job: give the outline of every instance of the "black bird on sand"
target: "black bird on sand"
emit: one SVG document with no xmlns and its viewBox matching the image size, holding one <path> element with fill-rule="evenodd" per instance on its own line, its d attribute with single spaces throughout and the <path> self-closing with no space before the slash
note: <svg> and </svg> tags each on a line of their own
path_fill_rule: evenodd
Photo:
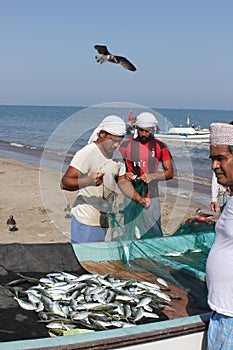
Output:
<svg viewBox="0 0 233 350">
<path fill-rule="evenodd" d="M 102 64 L 103 63 L 108 61 L 116 64 L 119 64 L 126 69 L 132 71 L 136 71 L 136 67 L 125 57 L 114 55 L 109 52 L 107 48 L 107 46 L 100 45 L 96 45 L 93 47 L 97 50 L 98 54 L 95 57 L 98 63 Z"/>
<path fill-rule="evenodd" d="M 66 212 L 65 217 L 66 218 L 71 218 L 71 209 L 70 204 L 67 204 L 65 208 L 64 209 L 65 214 Z"/>
<path fill-rule="evenodd" d="M 198 216 L 202 216 L 208 218 L 213 217 L 213 214 L 205 213 L 201 211 L 201 208 L 199 208 L 195 211 L 195 215 Z"/>
<path fill-rule="evenodd" d="M 9 231 L 13 232 L 14 231 L 18 231 L 18 229 L 16 225 L 16 222 L 13 216 L 14 215 L 10 215 L 7 221 L 8 222 L 6 222 L 9 227 Z"/>
</svg>

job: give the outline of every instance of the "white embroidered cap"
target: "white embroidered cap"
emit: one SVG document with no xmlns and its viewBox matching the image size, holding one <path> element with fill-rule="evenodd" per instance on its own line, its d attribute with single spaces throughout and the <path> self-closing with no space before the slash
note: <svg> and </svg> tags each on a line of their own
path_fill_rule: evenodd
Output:
<svg viewBox="0 0 233 350">
<path fill-rule="evenodd" d="M 225 123 L 212 123 L 210 126 L 210 145 L 233 145 L 233 125 Z"/>
</svg>

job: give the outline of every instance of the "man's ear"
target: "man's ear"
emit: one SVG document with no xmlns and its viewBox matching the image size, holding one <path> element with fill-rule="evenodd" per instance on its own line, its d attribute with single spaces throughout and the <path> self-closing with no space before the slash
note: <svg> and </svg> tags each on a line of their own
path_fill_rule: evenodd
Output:
<svg viewBox="0 0 233 350">
<path fill-rule="evenodd" d="M 100 130 L 99 134 L 99 138 L 102 139 L 104 138 L 106 134 L 104 130 Z"/>
</svg>

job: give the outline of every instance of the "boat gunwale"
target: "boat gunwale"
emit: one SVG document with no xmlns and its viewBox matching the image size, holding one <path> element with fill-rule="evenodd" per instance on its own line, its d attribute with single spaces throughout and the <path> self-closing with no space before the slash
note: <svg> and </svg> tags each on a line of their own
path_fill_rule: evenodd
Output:
<svg viewBox="0 0 233 350">
<path fill-rule="evenodd" d="M 176 337 L 178 337 L 206 331 L 208 327 L 210 313 L 204 313 L 206 314 L 192 316 L 168 321 L 134 326 L 132 328 L 108 330 L 104 331 L 61 337 L 44 338 L 28 340 L 21 340 L 17 341 L 0 343 L 0 350 L 5 348 L 6 345 L 8 350 L 23 350 L 27 349 L 40 350 L 72 350 L 77 349 L 90 350 L 88 349 L 96 350 L 115 349 L 155 342 Z M 86 340 L 88 335 L 89 341 Z"/>
</svg>

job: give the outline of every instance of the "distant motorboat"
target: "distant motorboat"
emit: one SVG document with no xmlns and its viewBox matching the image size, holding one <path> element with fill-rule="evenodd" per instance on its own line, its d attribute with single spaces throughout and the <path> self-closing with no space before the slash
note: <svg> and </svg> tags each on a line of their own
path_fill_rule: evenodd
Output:
<svg viewBox="0 0 233 350">
<path fill-rule="evenodd" d="M 180 141 L 196 143 L 209 143 L 210 137 L 210 133 L 209 129 L 202 129 L 199 125 L 197 128 L 193 122 L 190 126 L 190 117 L 188 114 L 186 121 L 187 126 L 185 127 L 181 126 L 177 127 L 172 127 L 168 129 L 168 125 L 166 117 L 165 120 L 165 131 L 158 132 L 155 136 L 156 137 L 162 140 L 169 141 Z"/>
<path fill-rule="evenodd" d="M 200 129 L 196 130 L 195 128 L 191 127 L 173 127 L 168 130 L 168 132 L 162 132 L 155 134 L 155 137 L 159 139 L 167 141 L 167 140 L 174 141 L 183 141 L 187 142 L 204 143 L 209 143 L 210 136 L 210 132 L 209 129 Z"/>
<path fill-rule="evenodd" d="M 188 114 L 186 122 L 187 124 L 186 128 L 182 126 L 176 127 L 172 127 L 168 129 L 168 123 L 167 118 L 164 118 L 164 125 L 163 129 L 168 131 L 160 131 L 160 128 L 157 128 L 157 133 L 154 134 L 155 137 L 161 140 L 168 141 L 179 141 L 197 143 L 209 143 L 210 137 L 210 133 L 209 129 L 203 129 L 199 126 L 197 127 L 192 123 L 190 126 L 190 118 Z M 128 115 L 128 120 L 126 124 L 126 133 L 127 137 L 132 137 L 135 132 L 135 123 L 136 119 L 131 110 Z"/>
</svg>

